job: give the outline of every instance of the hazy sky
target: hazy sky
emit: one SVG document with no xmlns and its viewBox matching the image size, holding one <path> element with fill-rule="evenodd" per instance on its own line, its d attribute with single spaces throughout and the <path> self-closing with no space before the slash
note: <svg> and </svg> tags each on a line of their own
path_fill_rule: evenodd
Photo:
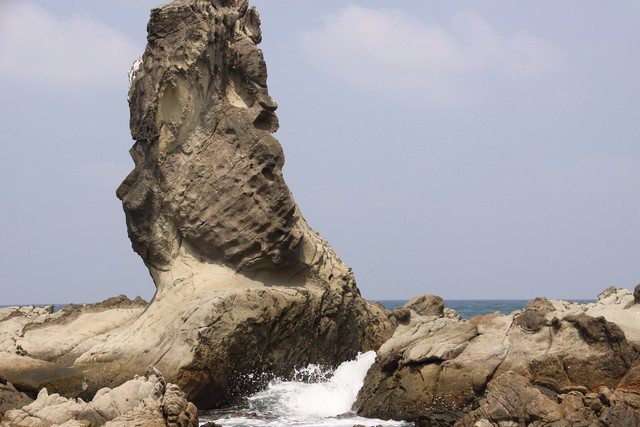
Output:
<svg viewBox="0 0 640 427">
<path fill-rule="evenodd" d="M 365 297 L 398 299 L 431 292 L 450 298 L 527 298 L 539 295 L 569 298 L 591 298 L 608 284 L 633 287 L 640 279 L 640 0 L 604 2 L 592 0 L 516 2 L 503 0 L 445 1 L 369 1 L 255 0 L 262 17 L 270 92 L 278 103 L 281 128 L 276 134 L 286 153 L 285 177 L 309 223 L 324 235 L 354 271 Z M 141 0 L 0 1 L 0 127 L 2 153 L 0 168 L 0 304 L 90 302 L 120 293 L 152 297 L 154 286 L 143 263 L 129 246 L 123 212 L 114 190 L 132 167 L 126 98 L 128 65 L 143 51 L 148 10 L 158 2 Z"/>
</svg>

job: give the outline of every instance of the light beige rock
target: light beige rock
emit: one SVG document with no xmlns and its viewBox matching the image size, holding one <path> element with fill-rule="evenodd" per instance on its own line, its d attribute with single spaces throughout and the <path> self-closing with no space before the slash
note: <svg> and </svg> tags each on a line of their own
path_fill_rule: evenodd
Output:
<svg viewBox="0 0 640 427">
<path fill-rule="evenodd" d="M 113 389 L 102 389 L 91 402 L 86 403 L 80 399 L 69 399 L 56 394 L 49 394 L 45 388 L 40 391 L 36 400 L 21 408 L 7 411 L 0 422 L 0 426 L 5 427 L 13 426 L 18 427 L 42 427 L 55 425 L 74 426 L 129 426 L 133 425 L 194 427 L 198 425 L 197 409 L 192 403 L 188 402 L 183 392 L 174 384 L 166 384 L 164 379 L 157 370 L 151 369 L 146 377 L 137 377 Z"/>
<path fill-rule="evenodd" d="M 39 393 L 36 400 L 20 409 L 12 410 L 6 412 L 0 424 L 0 426 L 13 426 L 18 427 L 25 426 L 34 427 L 58 425 L 62 425 L 70 421 L 75 422 L 67 425 L 87 425 L 96 426 L 105 424 L 106 420 L 102 417 L 86 403 L 80 400 L 71 400 L 56 394 L 49 395 L 45 387 Z"/>
<path fill-rule="evenodd" d="M 19 390 L 35 394 L 42 387 L 48 387 L 53 390 L 59 391 L 68 395 L 79 395 L 86 387 L 82 372 L 72 366 L 58 364 L 14 353 L 0 352 L 0 378 L 12 383 Z"/>
<path fill-rule="evenodd" d="M 12 383 L 20 390 L 36 394 L 43 386 L 55 393 L 60 393 L 66 396 L 76 396 L 84 392 L 87 387 L 83 372 L 72 364 L 81 353 L 81 345 L 97 337 L 104 340 L 112 330 L 116 330 L 139 316 L 145 309 L 147 305 L 142 299 L 130 300 L 122 295 L 94 304 L 68 306 L 62 310 L 54 313 L 51 307 L 42 308 L 26 307 L 3 309 L 0 313 L 0 377 Z"/>
</svg>

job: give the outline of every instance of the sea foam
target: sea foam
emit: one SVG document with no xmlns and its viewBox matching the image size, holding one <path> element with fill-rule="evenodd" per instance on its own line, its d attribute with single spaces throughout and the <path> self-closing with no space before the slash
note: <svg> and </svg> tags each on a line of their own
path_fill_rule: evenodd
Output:
<svg viewBox="0 0 640 427">
<path fill-rule="evenodd" d="M 223 411 L 202 417 L 202 421 L 213 420 L 222 426 L 271 426 L 275 427 L 288 426 L 314 427 L 319 426 L 352 426 L 356 424 L 368 426 L 404 426 L 411 425 L 403 422 L 378 420 L 359 417 L 352 412 L 352 407 L 363 384 L 367 372 L 375 360 L 375 351 L 359 354 L 355 360 L 344 362 L 334 370 L 326 369 L 315 364 L 296 371 L 293 381 L 273 380 L 266 389 L 248 398 L 246 406 L 230 411 Z"/>
</svg>

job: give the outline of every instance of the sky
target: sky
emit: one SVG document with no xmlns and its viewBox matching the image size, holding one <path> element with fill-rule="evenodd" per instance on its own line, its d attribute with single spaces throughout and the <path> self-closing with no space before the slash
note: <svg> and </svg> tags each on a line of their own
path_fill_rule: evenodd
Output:
<svg viewBox="0 0 640 427">
<path fill-rule="evenodd" d="M 402 299 L 427 292 L 452 299 L 499 298 L 593 298 L 608 285 L 632 288 L 640 281 L 640 25 L 640 0 L 623 0 L 606 4 L 593 0 L 517 2 L 503 0 L 445 1 L 253 0 L 262 17 L 263 49 L 268 66 L 270 95 L 279 103 L 280 130 L 276 134 L 286 152 L 285 178 L 309 224 L 326 237 L 344 261 L 354 269 L 361 292 L 369 299 Z M 93 302 L 121 293 L 150 298 L 155 288 L 140 258 L 130 248 L 123 212 L 114 190 L 132 168 L 126 96 L 128 67 L 144 50 L 148 10 L 159 2 L 144 0 L 0 0 L 0 127 L 2 154 L 0 161 L 0 304 Z"/>
</svg>

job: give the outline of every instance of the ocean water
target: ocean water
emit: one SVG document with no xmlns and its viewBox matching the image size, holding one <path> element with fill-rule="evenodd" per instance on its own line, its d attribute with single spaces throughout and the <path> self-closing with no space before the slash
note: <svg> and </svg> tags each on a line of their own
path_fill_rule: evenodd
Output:
<svg viewBox="0 0 640 427">
<path fill-rule="evenodd" d="M 475 316 L 486 314 L 494 312 L 499 312 L 503 314 L 508 314 L 516 310 L 524 309 L 529 300 L 521 299 L 505 299 L 483 300 L 472 300 L 448 299 L 444 301 L 446 307 L 456 310 L 465 320 Z M 387 310 L 392 310 L 405 304 L 407 300 L 378 300 Z M 575 299 L 566 301 L 584 303 L 596 302 L 592 299 Z"/>
<path fill-rule="evenodd" d="M 505 314 L 511 313 L 513 311 L 523 309 L 529 300 L 514 299 L 512 300 L 464 300 L 450 299 L 445 301 L 445 307 L 456 310 L 463 318 L 468 319 L 475 316 L 491 313 L 496 311 Z M 408 300 L 378 300 L 387 310 L 392 310 L 405 304 Z"/>
</svg>

